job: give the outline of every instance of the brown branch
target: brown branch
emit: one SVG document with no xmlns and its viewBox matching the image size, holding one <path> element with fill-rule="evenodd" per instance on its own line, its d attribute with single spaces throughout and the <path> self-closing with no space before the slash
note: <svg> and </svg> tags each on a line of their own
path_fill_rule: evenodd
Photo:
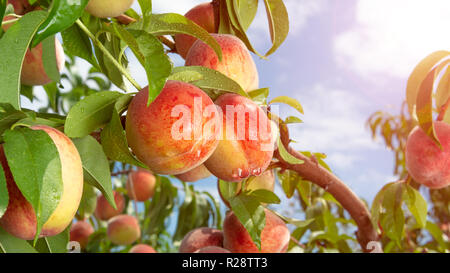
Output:
<svg viewBox="0 0 450 273">
<path fill-rule="evenodd" d="M 158 38 L 163 44 L 167 46 L 170 50 L 169 52 L 171 53 L 175 53 L 177 52 L 175 43 L 171 40 L 164 36 L 158 36 Z"/>
<path fill-rule="evenodd" d="M 135 19 L 124 14 L 120 15 L 114 18 L 120 23 L 126 25 L 128 25 L 132 23 L 136 22 L 136 19 Z"/>
<path fill-rule="evenodd" d="M 370 213 L 366 206 L 348 186 L 336 176 L 321 166 L 314 160 L 296 151 L 289 146 L 289 142 L 290 142 L 288 129 L 286 125 L 280 125 L 280 138 L 289 153 L 299 159 L 305 162 L 302 164 L 290 164 L 283 160 L 283 159 L 277 150 L 275 156 L 283 165 L 284 168 L 297 172 L 302 178 L 311 182 L 323 188 L 335 197 L 335 199 L 341 204 L 343 208 L 347 210 L 358 226 L 358 230 L 356 234 L 358 241 L 364 252 L 368 252 L 372 249 L 367 248 L 369 242 L 378 241 L 379 237 L 371 221 Z"/>
</svg>

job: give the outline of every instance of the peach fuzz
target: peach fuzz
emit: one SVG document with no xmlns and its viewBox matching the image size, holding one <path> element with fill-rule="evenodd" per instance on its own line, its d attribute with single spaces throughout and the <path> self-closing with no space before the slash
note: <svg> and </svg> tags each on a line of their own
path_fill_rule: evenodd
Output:
<svg viewBox="0 0 450 273">
<path fill-rule="evenodd" d="M 231 253 L 230 251 L 221 247 L 213 246 L 209 246 L 202 248 L 194 252 L 195 253 Z"/>
<path fill-rule="evenodd" d="M 124 211 L 125 207 L 125 199 L 123 195 L 118 192 L 114 191 L 113 192 L 114 198 L 117 209 L 114 209 L 103 195 L 98 196 L 97 199 L 97 204 L 96 209 L 94 214 L 99 220 L 106 221 L 113 217 L 118 215 L 120 214 Z"/>
<path fill-rule="evenodd" d="M 218 29 L 218 24 L 215 18 L 214 7 L 212 2 L 206 2 L 198 5 L 194 7 L 185 14 L 185 17 L 189 19 L 210 33 L 216 33 Z M 194 43 L 197 39 L 192 36 L 183 34 L 175 35 L 175 39 L 176 47 L 177 51 L 183 59 L 185 59 L 190 49 Z"/>
<path fill-rule="evenodd" d="M 72 225 L 70 231 L 70 241 L 74 241 L 79 242 L 82 249 L 85 249 L 88 244 L 89 240 L 89 236 L 93 233 L 94 233 L 94 229 L 91 224 L 85 221 L 78 221 Z"/>
<path fill-rule="evenodd" d="M 131 172 L 128 177 L 126 185 L 127 193 L 130 199 L 143 202 L 153 197 L 155 192 L 156 180 L 155 176 L 147 170 L 143 169 L 139 169 L 139 170 Z"/>
<path fill-rule="evenodd" d="M 122 14 L 127 11 L 131 7 L 135 0 L 90 0 L 86 7 L 86 11 L 92 15 L 101 18 L 116 17 Z"/>
<path fill-rule="evenodd" d="M 200 40 L 198 40 L 193 44 L 186 57 L 186 66 L 201 66 L 216 70 L 227 76 L 237 82 L 246 91 L 251 91 L 259 88 L 259 78 L 257 69 L 254 61 L 244 43 L 238 38 L 232 35 L 226 34 L 211 34 L 216 40 L 222 48 L 222 61 L 220 61 L 213 49 Z"/>
<path fill-rule="evenodd" d="M 118 215 L 108 220 L 107 232 L 107 236 L 114 244 L 121 245 L 127 245 L 131 244 L 137 240 L 138 240 L 141 235 L 141 233 L 138 221 L 135 217 L 128 215 Z"/>
<path fill-rule="evenodd" d="M 144 244 L 140 244 L 133 246 L 129 251 L 129 253 L 158 253 L 155 250 L 155 249 L 148 245 Z"/>
<path fill-rule="evenodd" d="M 133 98 L 129 106 L 126 119 L 126 136 L 130 147 L 136 156 L 154 172 L 160 174 L 176 175 L 187 172 L 199 166 L 212 154 L 218 143 L 217 137 L 220 125 L 218 112 L 211 99 L 202 90 L 195 86 L 187 83 L 176 81 L 167 81 L 166 85 L 154 101 L 147 108 L 148 89 L 144 88 Z"/>
<path fill-rule="evenodd" d="M 29 48 L 26 52 L 22 67 L 21 76 L 21 83 L 25 85 L 33 86 L 38 85 L 44 85 L 48 84 L 52 82 L 45 71 L 42 56 L 43 58 L 43 47 L 41 42 L 35 48 Z M 63 48 L 61 44 L 57 38 L 55 38 L 55 50 L 56 62 L 59 73 L 64 69 L 65 63 L 65 54 Z M 2 27 L 6 31 L 15 23 L 12 23 Z M 15 18 L 11 16 L 6 16 L 3 21 L 7 21 Z"/>
<path fill-rule="evenodd" d="M 406 166 L 409 173 L 415 181 L 423 185 L 432 189 L 438 189 L 446 187 L 450 184 L 450 125 L 442 121 L 435 121 L 434 126 L 437 136 L 442 146 L 442 150 L 438 146 L 419 126 L 413 129 L 408 137 L 406 145 Z"/>
<path fill-rule="evenodd" d="M 204 165 L 205 164 L 203 164 L 183 174 L 176 175 L 177 178 L 184 182 L 195 182 L 199 180 L 204 179 L 211 176 L 212 175 Z"/>
<path fill-rule="evenodd" d="M 257 247 L 252 240 L 248 232 L 232 211 L 228 212 L 224 222 L 223 231 L 224 229 L 224 247 L 234 253 L 281 253 L 286 252 L 290 239 L 290 233 L 285 223 L 276 215 L 266 209 L 265 214 L 266 219 L 264 227 L 261 234 L 261 252 Z"/>
<path fill-rule="evenodd" d="M 33 126 L 32 129 L 45 131 L 53 141 L 59 153 L 61 163 L 62 171 L 63 191 L 58 204 L 55 210 L 43 226 L 41 232 L 40 237 L 53 236 L 62 232 L 72 221 L 79 206 L 83 190 L 83 170 L 80 156 L 75 146 L 69 138 L 61 132 L 53 128 L 46 126 Z M 0 225 L 8 232 L 16 237 L 26 240 L 31 240 L 35 238 L 37 221 L 33 207 L 24 197 L 15 183 L 7 162 L 2 145 L 0 151 L 0 161 L 3 167 L 5 174 L 9 196 L 9 203 L 6 212 L 0 220 Z"/>
<path fill-rule="evenodd" d="M 252 175 L 257 176 L 264 172 L 268 167 L 273 156 L 274 151 L 270 121 L 263 110 L 251 100 L 242 96 L 228 93 L 219 97 L 215 102 L 222 110 L 223 116 L 222 137 L 216 149 L 210 158 L 204 163 L 208 170 L 215 176 L 225 181 L 232 182 L 239 182 L 243 179 Z"/>
<path fill-rule="evenodd" d="M 200 249 L 209 246 L 223 247 L 223 232 L 219 230 L 212 228 L 207 227 L 203 227 L 199 228 L 193 230 L 186 234 L 181 243 L 179 250 L 180 253 L 192 253 Z"/>
</svg>

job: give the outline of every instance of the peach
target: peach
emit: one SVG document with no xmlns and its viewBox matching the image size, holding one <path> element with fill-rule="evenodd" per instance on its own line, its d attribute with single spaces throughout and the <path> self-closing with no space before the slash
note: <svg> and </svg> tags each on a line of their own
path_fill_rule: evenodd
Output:
<svg viewBox="0 0 450 273">
<path fill-rule="evenodd" d="M 129 253 L 158 253 L 155 250 L 155 249 L 148 245 L 144 244 L 140 244 L 133 246 L 129 251 Z"/>
<path fill-rule="evenodd" d="M 219 97 L 215 102 L 222 111 L 223 115 L 222 137 L 215 151 L 204 164 L 211 173 L 222 180 L 230 182 L 239 182 L 243 179 L 252 175 L 257 176 L 264 172 L 270 164 L 274 151 L 270 121 L 267 117 L 266 113 L 257 105 L 249 99 L 239 95 L 228 93 Z"/>
<path fill-rule="evenodd" d="M 199 228 L 193 230 L 186 234 L 181 243 L 179 250 L 180 253 L 192 253 L 200 249 L 209 246 L 223 247 L 223 232 L 219 230 L 212 228 L 207 227 L 203 227 Z"/>
<path fill-rule="evenodd" d="M 155 176 L 150 172 L 144 169 L 139 169 L 139 170 L 131 172 L 128 177 L 126 185 L 127 192 L 130 199 L 143 202 L 153 197 L 155 192 L 156 180 Z"/>
<path fill-rule="evenodd" d="M 89 241 L 89 237 L 93 232 L 94 234 L 94 229 L 91 224 L 85 221 L 78 221 L 72 225 L 70 231 L 70 241 L 75 241 L 79 242 L 82 249 L 85 249 Z"/>
<path fill-rule="evenodd" d="M 14 13 L 18 15 L 23 15 L 28 11 L 30 10 L 31 6 L 28 1 L 29 0 L 8 0 L 7 3 L 7 4 L 11 4 L 14 8 Z"/>
<path fill-rule="evenodd" d="M 202 248 L 195 251 L 194 253 L 231 253 L 230 251 L 221 247 L 213 246 L 209 246 Z"/>
<path fill-rule="evenodd" d="M 212 2 L 203 3 L 196 6 L 190 10 L 184 16 L 189 19 L 210 33 L 216 33 L 218 30 L 218 22 L 216 22 L 215 14 L 214 9 Z M 177 51 L 183 59 L 186 59 L 188 52 L 194 43 L 197 39 L 192 36 L 183 34 L 175 35 L 175 39 L 176 47 Z"/>
<path fill-rule="evenodd" d="M 57 235 L 66 229 L 72 221 L 79 206 L 83 190 L 83 171 L 81 159 L 76 147 L 68 137 L 61 132 L 53 128 L 46 126 L 33 126 L 32 129 L 45 131 L 50 137 L 56 146 L 59 153 L 62 169 L 63 191 L 58 204 L 55 210 L 44 224 L 41 231 L 40 237 L 51 236 Z M 6 212 L 0 220 L 0 225 L 8 232 L 16 237 L 26 240 L 31 240 L 35 238 L 37 221 L 33 207 L 24 197 L 15 183 L 14 179 L 8 165 L 2 146 L 0 147 L 0 161 L 3 167 L 5 174 L 9 196 L 9 203 Z"/>
<path fill-rule="evenodd" d="M 114 198 L 116 205 L 117 209 L 114 209 L 103 195 L 98 196 L 97 199 L 97 204 L 95 212 L 95 216 L 100 220 L 106 221 L 113 217 L 118 215 L 122 213 L 124 211 L 125 207 L 125 199 L 123 195 L 118 192 L 114 191 L 113 192 Z"/>
<path fill-rule="evenodd" d="M 117 215 L 112 218 L 108 221 L 107 232 L 107 236 L 112 243 L 119 245 L 127 245 L 131 244 L 137 240 L 138 240 L 141 235 L 140 227 L 138 221 L 135 217 L 128 215 Z"/>
<path fill-rule="evenodd" d="M 160 174 L 177 175 L 191 170 L 199 166 L 212 154 L 218 143 L 218 136 L 220 124 L 217 109 L 210 98 L 200 89 L 193 85 L 177 81 L 167 81 L 165 87 L 152 103 L 147 108 L 148 89 L 144 88 L 133 98 L 129 106 L 126 119 L 126 135 L 129 145 L 136 156 L 154 172 Z"/>
<path fill-rule="evenodd" d="M 441 150 L 436 143 L 418 126 L 412 130 L 407 140 L 405 155 L 407 169 L 412 178 L 417 182 L 427 187 L 434 189 L 438 189 L 446 187 L 450 184 L 450 124 L 440 121 L 435 121 L 434 126 L 437 136 L 442 146 Z"/>
<path fill-rule="evenodd" d="M 52 81 L 49 77 L 45 71 L 42 56 L 43 58 L 43 47 L 41 42 L 35 47 L 27 50 L 23 63 L 22 67 L 21 76 L 21 83 L 25 85 L 33 86 L 38 85 L 45 85 L 51 83 Z M 63 48 L 61 44 L 57 38 L 55 38 L 55 50 L 56 62 L 59 73 L 64 69 L 65 63 L 65 54 Z M 8 24 L 2 27 L 6 31 L 14 24 Z M 10 16 L 5 16 L 4 22 L 15 18 Z"/>
<path fill-rule="evenodd" d="M 192 170 L 182 174 L 176 175 L 177 178 L 184 182 L 195 182 L 199 180 L 204 179 L 211 176 L 211 174 L 206 167 L 203 164 L 197 167 Z"/>
<path fill-rule="evenodd" d="M 87 12 L 96 17 L 102 18 L 115 17 L 120 15 L 127 11 L 131 7 L 135 0 L 90 0 L 86 8 Z"/>
<path fill-rule="evenodd" d="M 290 239 L 290 233 L 286 225 L 278 216 L 266 209 L 265 212 L 265 226 L 262 231 L 261 236 L 261 250 L 259 250 L 252 240 L 248 232 L 233 212 L 228 212 L 224 221 L 223 229 L 224 235 L 224 247 L 234 253 L 279 253 L 286 252 Z"/>
<path fill-rule="evenodd" d="M 215 52 L 210 47 L 200 40 L 198 40 L 193 44 L 186 57 L 186 66 L 202 66 L 219 71 L 220 72 L 239 83 L 245 91 L 251 91 L 259 88 L 259 80 L 258 71 L 250 53 L 243 42 L 238 38 L 232 35 L 226 34 L 211 34 L 218 42 L 222 49 L 222 61 L 220 61 Z"/>
</svg>

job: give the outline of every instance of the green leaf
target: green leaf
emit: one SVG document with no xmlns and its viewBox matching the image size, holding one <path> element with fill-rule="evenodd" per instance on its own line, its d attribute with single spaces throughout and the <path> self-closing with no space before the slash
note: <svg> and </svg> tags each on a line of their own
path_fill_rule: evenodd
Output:
<svg viewBox="0 0 450 273">
<path fill-rule="evenodd" d="M 57 235 L 49 237 L 45 237 L 38 240 L 35 247 L 41 253 L 67 253 L 67 246 L 69 242 L 70 232 L 70 224 L 65 230 Z"/>
<path fill-rule="evenodd" d="M 392 183 L 384 192 L 382 203 L 382 207 L 383 211 L 380 218 L 380 223 L 387 236 L 399 244 L 404 235 L 404 231 L 405 217 L 402 208 L 402 198 L 404 190 L 403 183 Z"/>
<path fill-rule="evenodd" d="M 65 134 L 70 137 L 83 137 L 88 135 L 95 130 L 106 124 L 110 120 L 115 104 L 119 97 L 123 96 L 123 94 L 118 92 L 105 91 L 101 92 L 95 93 L 87 97 L 80 101 L 71 108 L 68 114 L 65 125 Z"/>
<path fill-rule="evenodd" d="M 56 56 L 55 39 L 57 39 L 53 36 L 50 36 L 42 41 L 42 58 L 44 69 L 45 72 L 50 79 L 54 82 L 59 82 L 60 80 L 60 74 L 57 63 Z"/>
<path fill-rule="evenodd" d="M 52 82 L 44 86 L 43 87 L 47 95 L 50 105 L 50 106 L 54 111 L 55 112 L 59 112 L 57 102 L 57 98 L 59 91 L 56 82 Z"/>
<path fill-rule="evenodd" d="M 5 253 L 37 253 L 37 251 L 25 240 L 20 239 L 13 236 L 8 233 L 1 227 L 0 228 L 0 250 L 1 250 Z"/>
<path fill-rule="evenodd" d="M 426 227 L 427 231 L 431 234 L 438 244 L 441 249 L 441 251 L 448 249 L 448 245 L 445 241 L 444 238 L 445 236 L 439 226 L 432 222 L 428 221 L 427 220 Z"/>
<path fill-rule="evenodd" d="M 405 196 L 404 194 L 404 199 L 410 211 L 413 215 L 415 217 L 416 221 L 420 228 L 424 228 L 426 226 L 427 216 L 427 210 L 428 210 L 426 201 L 420 193 L 415 189 L 409 185 L 405 185 L 406 187 Z"/>
<path fill-rule="evenodd" d="M 115 108 L 112 112 L 112 117 L 110 121 L 104 128 L 101 133 L 101 143 L 105 153 L 107 157 L 111 160 L 122 162 L 137 166 L 144 168 L 147 168 L 147 166 L 134 157 L 129 148 L 127 140 L 124 129 L 122 125 L 121 120 L 119 113 L 121 109 L 125 108 L 132 99 L 132 95 L 123 95 L 117 102 Z"/>
<path fill-rule="evenodd" d="M 5 35 L 0 40 L 0 81 L 2 84 L 2 92 L 0 92 L 0 101 L 4 103 L 9 103 L 17 109 L 20 109 L 20 80 L 22 65 L 26 52 L 37 29 L 46 17 L 46 12 L 42 11 L 35 11 L 26 14 L 17 22 L 9 28 Z"/>
<path fill-rule="evenodd" d="M 297 173 L 287 170 L 283 172 L 278 172 L 277 175 L 281 183 L 283 191 L 285 192 L 287 198 L 292 198 L 299 183 L 301 179 Z"/>
<path fill-rule="evenodd" d="M 172 75 L 170 75 L 169 80 L 174 80 L 181 81 L 193 84 L 200 88 L 204 89 L 208 89 L 217 90 L 234 93 L 247 97 L 250 97 L 242 88 L 238 83 L 221 73 L 215 70 L 200 66 L 189 66 L 187 67 L 177 67 L 173 69 Z"/>
<path fill-rule="evenodd" d="M 279 137 L 278 140 L 278 150 L 280 154 L 280 155 L 283 159 L 285 161 L 289 164 L 303 164 L 304 162 L 304 161 L 297 158 L 292 155 L 288 152 L 284 146 L 284 145 L 280 139 Z"/>
<path fill-rule="evenodd" d="M 96 208 L 97 200 L 97 195 L 94 187 L 90 184 L 86 182 L 85 182 L 83 186 L 83 192 L 79 207 L 78 208 L 77 212 L 79 217 L 79 219 L 85 219 L 90 217 L 94 212 Z"/>
<path fill-rule="evenodd" d="M 241 190 L 240 185 L 239 183 L 236 183 L 224 181 L 219 179 L 218 182 L 218 189 L 220 194 L 224 200 L 228 202 L 229 199 L 237 195 L 240 191 Z"/>
<path fill-rule="evenodd" d="M 248 92 L 248 94 L 252 99 L 254 101 L 260 104 L 267 104 L 267 98 L 269 95 L 269 88 L 262 88 L 260 89 L 259 89 Z"/>
<path fill-rule="evenodd" d="M 3 135 L 3 132 L 9 129 L 18 121 L 22 119 L 27 117 L 27 115 L 23 112 L 15 109 L 11 104 L 5 103 L 0 103 L 0 135 Z"/>
<path fill-rule="evenodd" d="M 271 38 L 273 45 L 271 49 L 267 52 L 265 56 L 269 56 L 277 50 L 285 40 L 289 32 L 289 18 L 287 10 L 282 0 L 263 0 L 266 8 L 269 24 Z"/>
<path fill-rule="evenodd" d="M 81 158 L 84 171 L 84 175 L 85 181 L 89 183 L 100 190 L 111 205 L 116 209 L 116 205 L 114 199 L 112 188 L 112 183 L 111 179 L 109 163 L 107 158 L 103 150 L 101 145 L 91 136 L 87 136 L 82 138 L 73 139 L 73 143 L 75 144 L 77 148 Z"/>
<path fill-rule="evenodd" d="M 48 134 L 42 130 L 32 130 L 28 128 L 19 128 L 13 131 L 9 130 L 4 133 L 5 142 L 4 147 L 5 154 L 12 174 L 16 184 L 25 198 L 32 206 L 35 212 L 37 221 L 37 230 L 35 240 L 37 239 L 44 224 L 49 218 L 58 205 L 63 191 L 62 170 L 59 154 L 56 146 Z"/>
<path fill-rule="evenodd" d="M 240 195 L 230 198 L 229 201 L 233 212 L 248 232 L 249 232 L 250 236 L 258 249 L 261 249 L 261 233 L 264 228 L 265 224 L 265 213 L 264 208 L 257 199 L 251 196 L 240 194 Z"/>
<path fill-rule="evenodd" d="M 211 47 L 216 53 L 220 61 L 222 58 L 222 51 L 220 46 L 214 38 L 204 29 L 185 17 L 179 14 L 171 13 L 164 14 L 152 14 L 150 17 L 150 22 L 144 30 L 156 36 L 167 35 L 185 34 L 190 35 L 197 38 L 201 40 Z M 141 29 L 142 25 L 139 22 L 132 25 L 131 28 L 136 29 Z"/>
<path fill-rule="evenodd" d="M 82 16 L 83 12 L 89 1 L 90 0 L 79 0 L 75 1 L 59 0 L 53 0 L 49 9 L 47 18 L 41 25 L 32 44 L 33 48 L 35 46 L 45 39 L 58 33 L 64 30 L 73 25 L 78 18 Z"/>
<path fill-rule="evenodd" d="M 0 166 L 0 218 L 3 216 L 7 209 L 9 201 L 9 194 L 8 194 L 6 178 L 5 173 L 3 167 Z"/>
<path fill-rule="evenodd" d="M 93 65 L 93 66 L 98 68 L 99 66 L 94 57 L 92 46 L 88 36 L 75 24 L 61 32 L 61 38 L 62 36 L 64 50 L 67 54 L 79 57 L 87 61 Z"/>
<path fill-rule="evenodd" d="M 280 204 L 281 201 L 277 195 L 273 192 L 268 190 L 263 189 L 259 189 L 250 192 L 249 195 L 257 199 L 259 202 L 269 204 Z"/>
<path fill-rule="evenodd" d="M 291 116 L 287 117 L 284 121 L 285 124 L 292 124 L 299 123 L 303 123 L 303 121 L 299 118 L 294 116 Z"/>
<path fill-rule="evenodd" d="M 299 113 L 304 114 L 303 108 L 301 104 L 295 99 L 287 96 L 280 96 L 275 98 L 268 104 L 279 103 L 283 103 L 288 105 L 292 107 L 298 111 Z"/>
<path fill-rule="evenodd" d="M 237 6 L 237 10 L 243 28 L 246 30 L 249 28 L 255 17 L 257 12 L 258 4 L 258 0 L 239 0 Z"/>
</svg>

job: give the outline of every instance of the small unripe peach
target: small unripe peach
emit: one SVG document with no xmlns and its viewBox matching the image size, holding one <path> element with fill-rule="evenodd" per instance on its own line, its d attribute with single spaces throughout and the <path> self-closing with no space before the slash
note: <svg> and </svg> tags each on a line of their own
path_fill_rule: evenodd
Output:
<svg viewBox="0 0 450 273">
<path fill-rule="evenodd" d="M 148 245 L 144 244 L 140 244 L 133 246 L 129 251 L 129 253 L 157 253 L 155 249 Z"/>
<path fill-rule="evenodd" d="M 215 38 L 222 49 L 222 61 L 220 61 L 214 50 L 202 41 L 198 40 L 193 44 L 186 57 L 186 66 L 202 66 L 216 70 L 236 81 L 246 91 L 251 91 L 259 88 L 259 78 L 256 66 L 248 50 L 243 42 L 238 38 L 232 35 L 226 34 L 210 34 Z"/>
<path fill-rule="evenodd" d="M 266 209 L 265 212 L 265 226 L 261 233 L 261 250 L 259 250 L 252 240 L 248 232 L 233 212 L 228 212 L 224 222 L 224 247 L 234 253 L 277 253 L 286 252 L 290 239 L 290 233 L 286 225 L 278 216 Z"/>
<path fill-rule="evenodd" d="M 191 20 L 204 29 L 210 33 L 216 33 L 218 28 L 217 23 L 215 18 L 214 9 L 212 2 L 203 3 L 196 6 L 190 10 L 185 14 L 185 17 Z M 183 34 L 179 34 L 175 36 L 176 48 L 181 57 L 185 59 L 190 49 L 194 43 L 197 39 L 192 36 Z"/>
<path fill-rule="evenodd" d="M 129 215 L 117 215 L 112 218 L 108 221 L 107 234 L 108 238 L 115 244 L 120 245 L 127 245 L 131 244 L 137 240 L 138 240 L 141 235 L 141 233 L 138 220 L 134 217 Z"/>
<path fill-rule="evenodd" d="M 85 249 L 89 241 L 89 237 L 93 232 L 94 234 L 94 229 L 91 224 L 85 221 L 78 221 L 72 225 L 70 231 L 70 241 L 75 241 L 79 242 L 82 249 Z"/>
<path fill-rule="evenodd" d="M 230 251 L 221 247 L 213 246 L 209 246 L 202 248 L 195 251 L 194 253 L 231 253 Z"/>
<path fill-rule="evenodd" d="M 202 165 L 201 165 L 197 167 L 192 170 L 182 174 L 176 175 L 177 178 L 184 182 L 195 182 L 199 180 L 204 179 L 211 176 L 212 175 L 204 165 L 203 163 Z"/>
<path fill-rule="evenodd" d="M 139 170 L 131 172 L 128 177 L 126 185 L 127 192 L 130 199 L 143 202 L 153 197 L 155 190 L 156 182 L 156 178 L 152 173 L 147 170 L 143 169 L 139 169 Z"/>
<path fill-rule="evenodd" d="M 264 172 L 268 167 L 273 156 L 274 149 L 270 121 L 263 110 L 251 100 L 240 95 L 228 93 L 221 96 L 215 101 L 216 105 L 222 109 L 223 115 L 222 137 L 215 151 L 204 164 L 213 175 L 225 181 L 232 182 L 239 182 L 250 176 L 257 176 Z"/>
<path fill-rule="evenodd" d="M 135 0 L 90 0 L 86 8 L 87 12 L 96 17 L 102 18 L 115 17 L 120 15 L 127 11 L 131 7 Z"/>
<path fill-rule="evenodd" d="M 201 227 L 203 228 L 198 228 L 193 230 L 186 234 L 181 243 L 179 250 L 180 253 L 192 253 L 202 248 L 209 246 L 213 246 L 222 247 L 223 245 L 223 232 L 219 230 L 211 228 L 205 227 Z"/>
<path fill-rule="evenodd" d="M 124 211 L 125 207 L 125 199 L 122 194 L 118 193 L 120 192 L 113 191 L 114 198 L 116 205 L 117 209 L 114 209 L 103 195 L 98 196 L 97 199 L 97 204 L 95 212 L 95 216 L 100 220 L 106 221 L 115 216 L 120 214 Z"/>
<path fill-rule="evenodd" d="M 197 87 L 187 83 L 176 81 L 167 81 L 162 91 L 147 108 L 148 96 L 148 89 L 144 88 L 133 98 L 129 106 L 126 119 L 126 136 L 130 147 L 136 156 L 155 173 L 174 175 L 187 172 L 202 164 L 212 153 L 218 144 L 219 115 L 217 109 L 207 94 Z"/>
<path fill-rule="evenodd" d="M 438 138 L 442 146 L 442 149 L 418 126 L 412 130 L 407 140 L 405 153 L 406 161 L 406 166 L 409 173 L 415 181 L 427 187 L 434 189 L 438 189 L 446 187 L 450 184 L 450 124 L 440 121 L 434 122 L 434 127 Z"/>
</svg>

